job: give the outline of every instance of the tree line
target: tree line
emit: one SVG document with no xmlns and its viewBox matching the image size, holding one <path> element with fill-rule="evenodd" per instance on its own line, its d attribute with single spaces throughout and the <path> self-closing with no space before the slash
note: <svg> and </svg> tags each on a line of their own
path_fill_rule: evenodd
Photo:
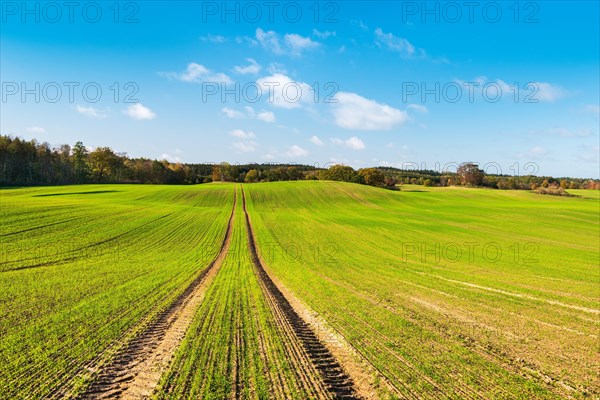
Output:
<svg viewBox="0 0 600 400">
<path fill-rule="evenodd" d="M 181 184 L 197 184 L 218 181 L 250 183 L 297 180 L 326 180 L 341 181 L 392 189 L 397 189 L 399 184 L 418 184 L 428 186 L 479 186 L 502 189 L 541 190 L 548 192 L 553 190 L 583 188 L 600 189 L 600 181 L 575 178 L 561 178 L 530 176 L 487 175 L 475 163 L 462 163 L 456 172 L 440 172 L 425 170 L 405 170 L 387 167 L 365 168 L 356 170 L 349 166 L 335 165 L 328 168 L 294 164 L 254 164 L 234 165 L 226 163 L 213 164 L 174 163 L 164 160 L 154 160 L 146 158 L 131 158 L 108 147 L 89 149 L 80 141 L 71 146 L 63 145 L 52 148 L 48 143 L 0 134 L 0 186 L 60 185 L 69 184 L 100 183 Z"/>
</svg>

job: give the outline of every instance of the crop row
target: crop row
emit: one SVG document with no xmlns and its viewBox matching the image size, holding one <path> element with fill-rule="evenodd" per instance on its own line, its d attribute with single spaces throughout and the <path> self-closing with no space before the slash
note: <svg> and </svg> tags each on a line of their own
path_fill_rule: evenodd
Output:
<svg viewBox="0 0 600 400">
<path fill-rule="evenodd" d="M 117 186 L 111 191 L 105 186 L 97 192 L 88 187 L 2 190 L 2 212 L 3 222 L 3 246 L 11 251 L 4 260 L 6 268 L 0 274 L 0 284 L 3 290 L 0 296 L 0 357 L 3 361 L 0 382 L 0 398 L 34 397 L 74 393 L 86 386 L 90 378 L 85 366 L 100 363 L 112 353 L 111 344 L 116 343 L 142 321 L 156 315 L 166 308 L 216 254 L 225 231 L 232 202 L 232 187 L 216 186 L 196 188 L 163 187 L 157 188 Z M 105 246 L 106 251 L 83 252 L 95 246 Z M 40 249 L 38 255 L 29 253 L 31 246 Z M 51 247 L 59 249 L 50 253 L 42 251 Z M 16 253 L 26 245 L 27 253 Z"/>
</svg>

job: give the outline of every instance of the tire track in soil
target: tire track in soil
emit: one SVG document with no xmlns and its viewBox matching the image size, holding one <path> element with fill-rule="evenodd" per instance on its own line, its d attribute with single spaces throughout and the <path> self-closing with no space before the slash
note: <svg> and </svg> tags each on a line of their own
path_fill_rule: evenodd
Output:
<svg viewBox="0 0 600 400">
<path fill-rule="evenodd" d="M 242 188 L 242 200 L 246 223 L 250 251 L 255 270 L 274 308 L 274 316 L 289 333 L 293 337 L 293 341 L 300 344 L 308 359 L 312 365 L 307 366 L 303 360 L 299 360 L 298 366 L 308 370 L 304 375 L 311 376 L 311 369 L 319 372 L 321 384 L 326 388 L 326 393 L 318 393 L 324 398 L 347 399 L 360 399 L 353 381 L 328 349 L 318 338 L 314 332 L 296 311 L 267 273 L 258 257 L 254 235 L 246 207 L 245 193 Z M 301 358 L 299 354 L 295 356 Z"/>
<path fill-rule="evenodd" d="M 217 256 L 176 299 L 167 309 L 163 311 L 136 337 L 122 347 L 108 364 L 102 368 L 93 383 L 77 398 L 90 399 L 120 398 L 135 399 L 147 398 L 152 395 L 158 384 L 162 374 L 169 366 L 173 355 L 182 341 L 199 305 L 204 298 L 206 289 L 215 277 L 229 249 L 237 200 L 237 193 L 234 189 L 234 199 L 233 208 L 229 219 L 226 233 Z"/>
</svg>

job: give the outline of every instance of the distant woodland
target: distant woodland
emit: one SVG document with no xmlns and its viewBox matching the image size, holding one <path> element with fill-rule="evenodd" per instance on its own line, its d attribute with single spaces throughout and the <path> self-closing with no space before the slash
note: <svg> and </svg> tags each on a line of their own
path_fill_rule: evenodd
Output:
<svg viewBox="0 0 600 400">
<path fill-rule="evenodd" d="M 58 185 L 96 183 L 180 184 L 197 184 L 218 181 L 254 183 L 268 181 L 309 180 L 329 180 L 350 182 L 394 189 L 403 184 L 418 184 L 428 186 L 469 186 L 502 189 L 534 190 L 544 194 L 560 194 L 566 189 L 600 189 L 600 180 L 533 176 L 518 176 L 486 174 L 476 163 L 462 163 L 453 173 L 428 170 L 405 170 L 388 167 L 365 168 L 356 170 L 346 165 L 333 165 L 328 168 L 318 168 L 314 166 L 293 164 L 247 164 L 243 165 L 223 163 L 215 164 L 172 163 L 168 161 L 129 157 L 124 153 L 118 153 L 107 147 L 100 147 L 90 150 L 80 141 L 71 146 L 67 144 L 52 148 L 48 143 L 0 134 L 0 186 Z"/>
</svg>

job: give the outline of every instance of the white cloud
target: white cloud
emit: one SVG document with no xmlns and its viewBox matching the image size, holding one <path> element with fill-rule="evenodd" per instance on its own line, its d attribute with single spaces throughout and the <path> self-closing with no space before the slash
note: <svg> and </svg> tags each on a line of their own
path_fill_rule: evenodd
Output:
<svg viewBox="0 0 600 400">
<path fill-rule="evenodd" d="M 361 150 L 365 148 L 363 141 L 356 137 L 352 137 L 345 141 L 346 146 L 351 149 L 356 150 Z"/>
<path fill-rule="evenodd" d="M 243 153 L 256 151 L 257 145 L 257 143 L 252 141 L 238 141 L 240 142 L 235 142 L 233 143 L 233 147 L 239 152 Z"/>
<path fill-rule="evenodd" d="M 301 107 L 302 103 L 309 101 L 312 95 L 312 89 L 307 83 L 299 82 L 293 80 L 287 76 L 282 74 L 273 74 L 273 75 L 259 79 L 257 82 L 261 89 L 269 94 L 268 102 L 276 107 L 288 109 L 292 109 Z"/>
<path fill-rule="evenodd" d="M 235 129 L 230 132 L 230 135 L 241 139 L 248 139 L 255 138 L 255 134 L 254 133 L 249 131 L 247 132 L 244 131 L 240 129 Z"/>
<path fill-rule="evenodd" d="M 235 119 L 244 118 L 245 116 L 245 114 L 241 112 L 227 107 L 224 107 L 220 110 L 229 118 Z"/>
<path fill-rule="evenodd" d="M 255 74 L 259 73 L 262 68 L 255 60 L 251 58 L 247 58 L 246 61 L 249 62 L 249 65 L 243 66 L 235 66 L 234 69 L 238 74 Z"/>
<path fill-rule="evenodd" d="M 417 112 L 425 114 L 428 113 L 428 108 L 425 106 L 418 104 L 409 104 L 407 107 L 407 109 L 411 109 L 416 111 Z"/>
<path fill-rule="evenodd" d="M 403 57 L 407 58 L 415 56 L 415 47 L 406 39 L 394 36 L 392 33 L 385 33 L 378 27 L 375 31 L 375 43 L 380 47 L 385 48 L 392 51 L 400 53 Z"/>
<path fill-rule="evenodd" d="M 288 72 L 284 65 L 280 63 L 274 62 L 269 65 L 268 69 L 267 69 L 270 74 L 280 74 L 287 75 Z"/>
<path fill-rule="evenodd" d="M 256 38 L 261 45 L 265 48 L 277 54 L 282 54 L 283 50 L 281 46 L 280 39 L 279 35 L 274 31 L 264 31 L 260 28 L 257 28 L 256 33 Z"/>
<path fill-rule="evenodd" d="M 310 142 L 318 146 L 323 146 L 324 144 L 322 140 L 318 137 L 317 136 L 313 136 L 310 138 Z"/>
<path fill-rule="evenodd" d="M 319 47 L 319 43 L 314 41 L 307 37 L 303 37 L 297 34 L 287 34 L 284 36 L 284 40 L 290 50 L 291 55 L 300 56 L 303 51 L 313 49 Z"/>
<path fill-rule="evenodd" d="M 275 115 L 273 112 L 267 111 L 262 111 L 257 114 L 256 118 L 265 122 L 267 122 L 271 123 L 276 121 Z"/>
<path fill-rule="evenodd" d="M 322 39 L 326 39 L 331 36 L 336 36 L 336 32 L 334 31 L 318 31 L 317 29 L 313 29 L 313 35 L 318 37 Z"/>
<path fill-rule="evenodd" d="M 347 129 L 368 130 L 372 131 L 379 130 L 387 130 L 396 125 L 404 123 L 408 120 L 408 114 L 404 111 L 391 107 L 387 105 L 378 103 L 373 100 L 367 99 L 355 93 L 345 92 L 340 92 L 335 95 L 337 102 L 333 104 L 333 114 L 337 125 L 343 128 Z"/>
<path fill-rule="evenodd" d="M 300 57 L 304 51 L 312 50 L 319 47 L 320 43 L 314 41 L 308 37 L 304 37 L 295 33 L 289 34 L 285 34 L 282 38 L 276 31 L 265 31 L 260 28 L 257 28 L 256 33 L 256 39 L 265 49 L 279 55 L 285 54 Z"/>
<path fill-rule="evenodd" d="M 136 103 L 128 107 L 127 109 L 123 110 L 124 114 L 134 119 L 139 120 L 151 120 L 155 118 L 156 114 L 150 109 L 146 107 L 140 103 Z"/>
<path fill-rule="evenodd" d="M 106 111 L 104 110 L 97 109 L 93 107 L 85 107 L 78 105 L 76 107 L 77 112 L 78 112 L 88 117 L 102 119 L 107 117 Z"/>
<path fill-rule="evenodd" d="M 31 133 L 35 133 L 39 134 L 46 133 L 46 129 L 36 126 L 31 127 L 27 128 L 27 131 Z"/>
<path fill-rule="evenodd" d="M 219 43 L 223 43 L 227 41 L 227 40 L 224 36 L 218 35 L 214 35 L 208 34 L 208 35 L 200 37 L 201 40 L 205 42 Z"/>
<path fill-rule="evenodd" d="M 232 109 L 228 107 L 224 107 L 220 110 L 229 118 L 234 119 L 250 118 L 248 119 L 257 119 L 265 122 L 272 123 L 276 121 L 275 113 L 268 111 L 263 111 L 256 113 L 254 109 L 249 106 L 244 106 L 244 112 Z"/>
<path fill-rule="evenodd" d="M 258 145 L 259 144 L 252 140 L 256 137 L 254 133 L 249 131 L 244 131 L 240 129 L 235 129 L 230 132 L 230 135 L 237 138 L 242 140 L 233 143 L 233 148 L 241 153 L 255 152 L 257 149 Z"/>
<path fill-rule="evenodd" d="M 168 161 L 172 163 L 177 163 L 182 161 L 179 157 L 170 155 L 171 154 L 163 153 L 159 158 L 159 160 L 164 160 Z"/>
<path fill-rule="evenodd" d="M 360 28 L 360 29 L 364 31 L 368 31 L 369 29 L 367 25 L 366 26 L 362 20 L 351 20 L 351 24 L 356 26 Z"/>
<path fill-rule="evenodd" d="M 353 150 L 361 150 L 365 148 L 366 147 L 363 141 L 357 137 L 353 136 L 346 140 L 344 140 L 337 138 L 332 138 L 331 141 L 334 145 L 343 146 Z"/>
<path fill-rule="evenodd" d="M 487 85 L 496 85 L 499 90 L 499 94 L 505 99 L 514 100 L 516 95 L 520 96 L 519 101 L 536 102 L 553 102 L 568 95 L 567 91 L 560 87 L 547 82 L 531 82 L 519 84 L 510 84 L 500 78 L 490 82 L 486 76 L 480 76 L 471 81 L 467 81 L 455 79 L 455 82 L 465 87 L 466 93 L 473 93 L 479 98 L 485 99 L 486 95 L 492 97 L 496 96 L 493 90 L 484 95 L 483 87 Z"/>
<path fill-rule="evenodd" d="M 563 89 L 559 87 L 546 82 L 533 82 L 532 85 L 534 85 L 538 92 L 534 94 L 533 97 L 541 102 L 553 102 L 557 100 L 566 96 L 567 92 Z"/>
<path fill-rule="evenodd" d="M 179 80 L 183 82 L 197 83 L 206 82 L 210 82 L 223 83 L 228 85 L 233 82 L 230 77 L 223 73 L 219 73 L 212 71 L 204 66 L 193 62 L 187 65 L 187 67 L 185 71 L 181 73 L 176 73 L 172 72 L 163 74 L 170 78 Z"/>
<path fill-rule="evenodd" d="M 287 156 L 293 158 L 300 157 L 308 155 L 308 151 L 296 145 L 292 145 L 288 150 L 286 153 Z"/>
</svg>

